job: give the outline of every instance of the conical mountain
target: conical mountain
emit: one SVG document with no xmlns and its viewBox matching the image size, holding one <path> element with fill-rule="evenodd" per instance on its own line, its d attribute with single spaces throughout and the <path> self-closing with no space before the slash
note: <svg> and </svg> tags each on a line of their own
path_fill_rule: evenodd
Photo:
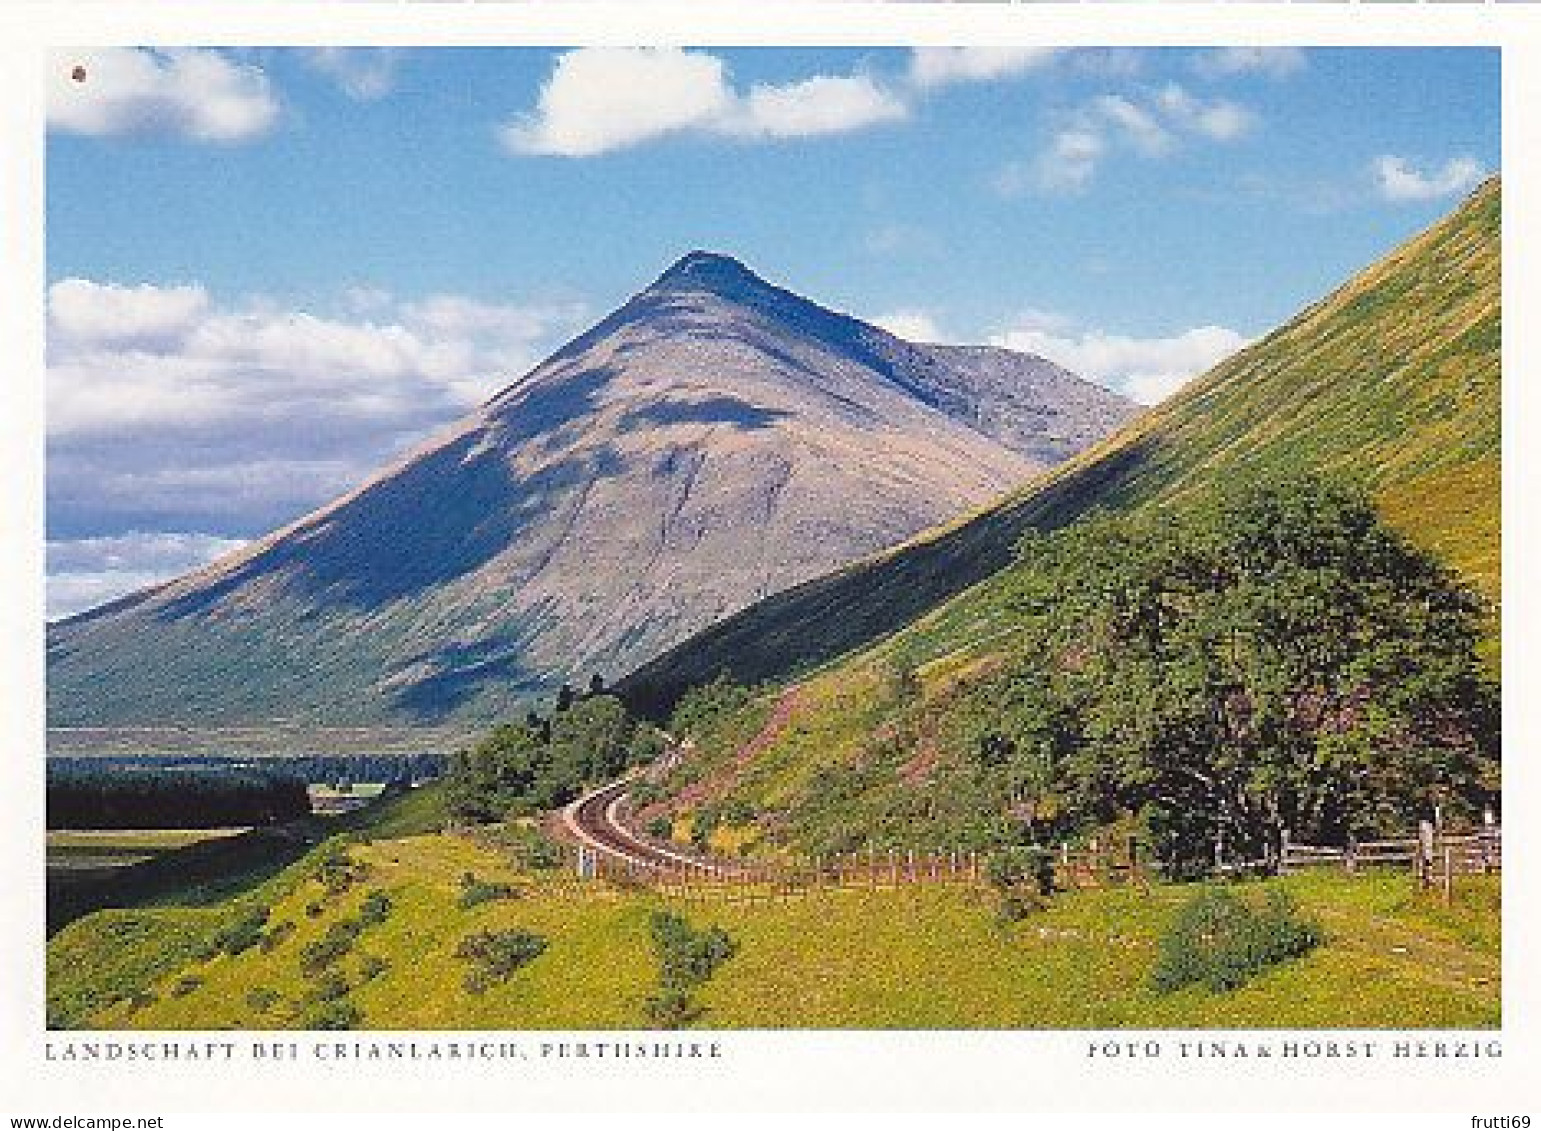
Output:
<svg viewBox="0 0 1541 1131">
<path fill-rule="evenodd" d="M 1496 176 L 1476 190 L 1458 209 L 1109 438 L 965 522 L 931 533 L 883 555 L 769 598 L 667 652 L 628 678 L 623 689 L 635 702 L 660 711 L 691 685 L 726 672 L 746 681 L 782 680 L 919 625 L 929 625 L 930 646 L 947 650 L 994 631 L 983 587 L 964 592 L 1008 565 L 1024 531 L 1058 528 L 1099 507 L 1113 510 L 1164 506 L 1221 482 L 1270 472 L 1312 470 L 1364 486 L 1391 523 L 1434 552 L 1496 602 L 1499 596 L 1501 384 L 1501 185 Z M 1497 657 L 1496 619 L 1488 655 Z"/>
<path fill-rule="evenodd" d="M 749 603 L 889 546 L 984 503 L 1091 444 L 1133 415 L 1134 405 L 1041 359 L 1004 350 L 912 344 L 770 285 L 731 258 L 697 251 L 683 258 L 650 286 L 472 414 L 343 498 L 197 572 L 50 627 L 49 706 L 53 725 L 289 720 L 322 724 L 486 718 L 570 680 L 623 672 Z"/>
</svg>

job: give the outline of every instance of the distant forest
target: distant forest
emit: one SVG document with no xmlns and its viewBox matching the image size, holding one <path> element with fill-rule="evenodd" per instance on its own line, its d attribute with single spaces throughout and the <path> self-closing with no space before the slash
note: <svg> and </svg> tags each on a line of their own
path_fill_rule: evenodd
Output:
<svg viewBox="0 0 1541 1131">
<path fill-rule="evenodd" d="M 295 776 L 247 771 L 86 768 L 49 767 L 46 808 L 48 829 L 204 828 L 274 824 L 302 817 L 311 812 L 306 782 Z"/>
<path fill-rule="evenodd" d="M 298 778 L 307 784 L 341 786 L 364 783 L 415 783 L 443 776 L 448 756 L 437 752 L 399 753 L 277 755 L 231 758 L 191 755 L 135 755 L 126 757 L 52 756 L 48 760 L 50 779 L 55 771 L 80 772 L 137 772 L 148 769 L 163 770 L 197 770 L 224 773 L 250 771 Z"/>
</svg>

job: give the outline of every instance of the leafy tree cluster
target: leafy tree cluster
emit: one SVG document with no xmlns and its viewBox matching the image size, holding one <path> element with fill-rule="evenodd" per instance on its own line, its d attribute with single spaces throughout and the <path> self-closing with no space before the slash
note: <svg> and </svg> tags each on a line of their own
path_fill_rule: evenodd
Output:
<svg viewBox="0 0 1541 1131">
<path fill-rule="evenodd" d="M 521 723 L 499 725 L 475 745 L 452 754 L 446 779 L 446 805 L 455 819 L 482 824 L 559 806 L 577 796 L 585 785 L 614 777 L 628 766 L 652 759 L 662 747 L 657 731 L 631 717 L 617 697 L 600 693 L 571 700 L 547 718 L 532 714 Z"/>
<path fill-rule="evenodd" d="M 1497 776 L 1497 690 L 1483 679 L 1476 652 L 1483 612 L 1480 599 L 1430 556 L 1384 525 L 1365 496 L 1313 480 L 1291 480 L 1225 491 L 1182 511 L 1139 517 L 1093 517 L 1055 534 L 1028 536 L 1012 575 L 1012 599 L 1028 630 L 1017 662 L 972 689 L 958 722 L 977 774 L 1037 838 L 1136 814 L 1153 835 L 1166 862 L 1178 872 L 1199 873 L 1218 858 L 1254 860 L 1272 857 L 1286 831 L 1297 840 L 1333 843 L 1383 832 L 1403 832 L 1435 803 L 1479 805 L 1481 781 Z"/>
<path fill-rule="evenodd" d="M 276 824 L 310 814 L 310 804 L 305 784 L 300 778 L 266 772 L 132 769 L 120 770 L 92 767 L 67 768 L 50 765 L 47 781 L 47 824 L 51 829 L 194 828 Z"/>
<path fill-rule="evenodd" d="M 710 682 L 692 687 L 683 695 L 670 716 L 669 729 L 677 736 L 689 736 L 700 740 L 708 737 L 725 723 L 741 713 L 755 698 L 755 690 L 735 682 L 724 672 Z"/>
</svg>

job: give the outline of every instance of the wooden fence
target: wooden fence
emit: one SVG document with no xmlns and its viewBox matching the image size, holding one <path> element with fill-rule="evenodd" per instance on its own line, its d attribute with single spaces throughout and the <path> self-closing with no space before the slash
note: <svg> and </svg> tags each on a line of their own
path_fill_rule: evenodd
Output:
<svg viewBox="0 0 1541 1131">
<path fill-rule="evenodd" d="M 796 859 L 742 861 L 684 856 L 668 862 L 632 862 L 590 847 L 559 842 L 537 853 L 517 845 L 501 845 L 489 839 L 488 846 L 505 850 L 523 870 L 540 877 L 540 884 L 574 894 L 593 893 L 612 888 L 646 888 L 686 900 L 726 900 L 752 903 L 777 902 L 824 891 L 865 889 L 882 890 L 936 886 L 981 888 L 988 884 L 989 854 L 966 850 L 889 850 L 827 854 Z M 1113 847 L 1093 842 L 1086 848 L 1041 848 L 1052 867 L 1054 886 L 1062 891 L 1129 885 L 1146 889 L 1161 872 L 1144 848 L 1131 841 Z"/>
<path fill-rule="evenodd" d="M 1502 865 L 1501 827 L 1486 824 L 1475 833 L 1453 834 L 1424 821 L 1415 837 L 1350 843 L 1342 847 L 1301 844 L 1285 840 L 1280 853 L 1280 872 L 1287 873 L 1312 868 L 1336 868 L 1351 874 L 1394 868 L 1411 872 L 1422 890 L 1438 890 L 1448 903 L 1456 876 L 1500 872 Z"/>
</svg>

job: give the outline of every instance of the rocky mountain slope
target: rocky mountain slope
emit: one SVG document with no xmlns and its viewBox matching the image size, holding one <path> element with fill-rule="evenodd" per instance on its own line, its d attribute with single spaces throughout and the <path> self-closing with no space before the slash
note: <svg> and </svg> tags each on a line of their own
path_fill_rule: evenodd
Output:
<svg viewBox="0 0 1541 1131">
<path fill-rule="evenodd" d="M 635 704 L 662 711 L 687 688 L 725 671 L 745 682 L 785 680 L 901 632 L 929 636 L 927 651 L 945 653 L 998 630 L 999 613 L 982 582 L 1005 567 L 1025 530 L 1057 528 L 1100 506 L 1117 509 L 1165 505 L 1227 478 L 1288 469 L 1320 471 L 1368 487 L 1388 520 L 1441 557 L 1496 603 L 1499 598 L 1501 383 L 1501 185 L 1493 177 L 1452 214 L 1111 437 L 969 520 L 767 599 L 664 654 L 629 677 L 623 688 Z M 1497 662 L 1497 617 L 1493 617 L 1487 658 Z"/>
<path fill-rule="evenodd" d="M 986 503 L 1107 434 L 1135 414 L 1134 405 L 1039 358 L 993 349 L 916 345 L 772 286 L 731 258 L 698 252 L 681 259 L 651 286 L 452 428 L 348 495 L 202 570 L 49 628 L 49 712 L 52 725 L 293 720 L 326 724 L 487 718 L 567 681 L 623 672 L 747 604 L 881 550 Z"/>
</svg>

